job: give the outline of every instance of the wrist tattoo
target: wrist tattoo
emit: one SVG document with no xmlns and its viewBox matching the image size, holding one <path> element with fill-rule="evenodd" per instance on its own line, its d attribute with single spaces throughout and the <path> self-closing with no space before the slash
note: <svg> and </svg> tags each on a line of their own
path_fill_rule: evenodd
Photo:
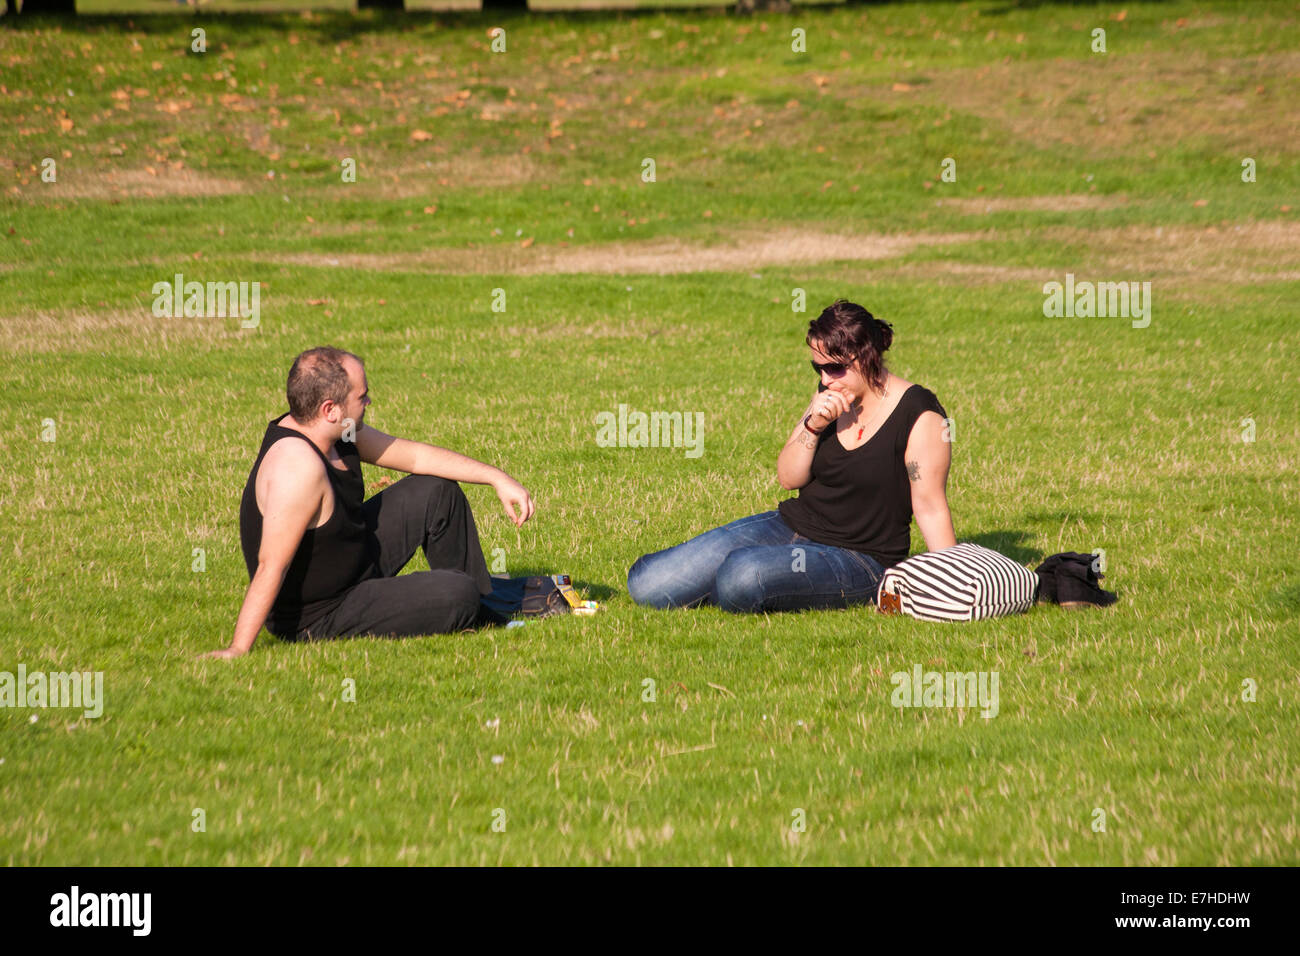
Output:
<svg viewBox="0 0 1300 956">
<path fill-rule="evenodd" d="M 815 449 L 817 444 L 817 436 L 812 433 L 805 427 L 797 437 L 796 440 L 804 446 L 810 449 Z"/>
<path fill-rule="evenodd" d="M 911 482 L 916 482 L 920 480 L 920 469 L 919 462 L 915 461 L 908 461 L 906 464 L 908 477 Z"/>
</svg>

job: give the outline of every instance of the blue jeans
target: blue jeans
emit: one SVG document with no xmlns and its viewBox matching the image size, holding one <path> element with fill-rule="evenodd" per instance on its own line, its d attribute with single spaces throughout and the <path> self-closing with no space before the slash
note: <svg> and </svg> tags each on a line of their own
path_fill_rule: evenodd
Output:
<svg viewBox="0 0 1300 956">
<path fill-rule="evenodd" d="M 812 541 L 787 526 L 776 510 L 743 518 L 703 533 L 674 547 L 639 557 L 628 573 L 628 592 L 636 603 L 661 608 L 715 604 L 725 610 L 739 613 L 846 607 L 873 603 L 884 567 L 869 555 Z"/>
</svg>

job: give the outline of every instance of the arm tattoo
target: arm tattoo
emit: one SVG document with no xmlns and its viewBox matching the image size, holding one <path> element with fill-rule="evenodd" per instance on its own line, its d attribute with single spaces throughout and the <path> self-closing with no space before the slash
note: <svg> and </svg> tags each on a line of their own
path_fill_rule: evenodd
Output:
<svg viewBox="0 0 1300 956">
<path fill-rule="evenodd" d="M 799 443 L 810 449 L 815 449 L 817 445 L 817 436 L 814 435 L 804 427 L 796 438 Z"/>
<path fill-rule="evenodd" d="M 918 461 L 910 461 L 906 463 L 908 476 L 909 480 L 914 483 L 920 481 L 920 466 Z"/>
</svg>

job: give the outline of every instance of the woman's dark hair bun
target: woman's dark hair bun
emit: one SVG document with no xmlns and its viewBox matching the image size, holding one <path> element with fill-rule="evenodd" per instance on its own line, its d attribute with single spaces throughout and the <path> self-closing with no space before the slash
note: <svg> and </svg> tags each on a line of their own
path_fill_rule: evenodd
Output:
<svg viewBox="0 0 1300 956">
<path fill-rule="evenodd" d="M 877 330 L 877 350 L 882 353 L 888 350 L 892 344 L 893 336 L 893 329 L 891 324 L 879 319 L 874 319 Z"/>
<path fill-rule="evenodd" d="M 882 388 L 886 377 L 882 354 L 892 346 L 893 328 L 890 323 L 877 319 L 861 305 L 840 299 L 824 310 L 817 319 L 810 322 L 807 338 L 808 344 L 818 343 L 826 354 L 838 360 L 855 365 L 872 386 L 878 390 Z"/>
</svg>

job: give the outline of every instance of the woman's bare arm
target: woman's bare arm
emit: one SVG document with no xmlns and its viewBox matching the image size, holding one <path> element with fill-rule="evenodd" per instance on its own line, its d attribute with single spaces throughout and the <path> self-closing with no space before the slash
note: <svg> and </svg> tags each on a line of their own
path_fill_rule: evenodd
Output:
<svg viewBox="0 0 1300 956">
<path fill-rule="evenodd" d="M 789 490 L 797 490 L 808 484 L 812 480 L 811 465 L 820 435 L 827 428 L 834 428 L 837 418 L 850 410 L 850 401 L 833 387 L 814 395 L 779 455 L 777 465 L 777 476 L 782 488 Z M 811 418 L 812 424 L 820 431 L 816 435 L 804 425 L 805 418 Z"/>
<path fill-rule="evenodd" d="M 951 516 L 946 496 L 946 485 L 951 459 L 951 443 L 945 439 L 946 427 L 944 419 L 934 412 L 928 411 L 919 416 L 911 431 L 904 456 L 911 492 L 912 509 L 928 551 L 938 551 L 954 546 L 956 542 Z"/>
</svg>

